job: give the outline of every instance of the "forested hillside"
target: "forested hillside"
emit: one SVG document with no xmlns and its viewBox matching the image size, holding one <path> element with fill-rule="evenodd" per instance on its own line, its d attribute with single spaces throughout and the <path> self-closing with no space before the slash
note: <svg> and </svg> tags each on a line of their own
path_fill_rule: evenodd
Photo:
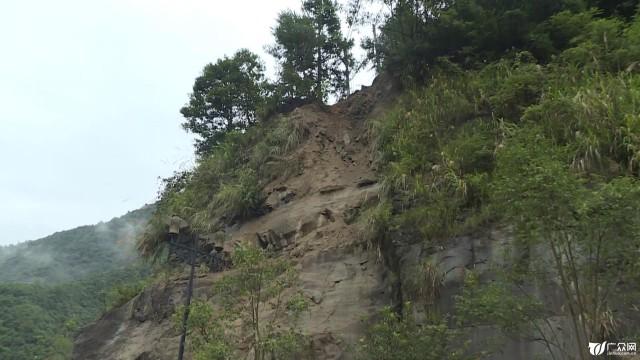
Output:
<svg viewBox="0 0 640 360">
<path fill-rule="evenodd" d="M 48 284 L 81 279 L 86 275 L 98 272 L 105 272 L 126 266 L 138 258 L 135 248 L 135 238 L 144 228 L 153 210 L 153 206 L 147 206 L 141 209 L 132 211 L 125 215 L 100 224 L 80 227 L 70 230 L 59 232 L 41 239 L 0 248 L 0 282 L 16 282 L 31 283 L 40 282 L 44 284 Z"/>
<path fill-rule="evenodd" d="M 149 275 L 149 266 L 141 262 L 135 251 L 135 238 L 143 229 L 153 210 L 151 205 L 106 222 L 57 233 L 41 239 L 7 247 L 0 248 L 0 339 L 0 359 L 22 360 L 43 359 L 69 359 L 71 350 L 71 339 L 78 329 L 99 316 L 111 307 L 129 299 L 141 288 L 142 281 Z"/>
</svg>

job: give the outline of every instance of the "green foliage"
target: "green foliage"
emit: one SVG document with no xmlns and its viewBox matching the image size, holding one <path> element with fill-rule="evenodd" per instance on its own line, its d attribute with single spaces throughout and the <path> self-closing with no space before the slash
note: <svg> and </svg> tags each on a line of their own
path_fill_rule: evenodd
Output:
<svg viewBox="0 0 640 360">
<path fill-rule="evenodd" d="M 614 18 L 594 19 L 587 23 L 579 34 L 572 41 L 573 46 L 562 53 L 561 58 L 566 61 L 590 69 L 605 71 L 620 71 L 634 68 L 640 52 L 640 41 L 637 37 L 638 19 L 634 20 L 634 25 L 629 27 L 621 20 Z"/>
<path fill-rule="evenodd" d="M 233 345 L 231 337 L 225 333 L 225 320 L 223 316 L 214 310 L 211 304 L 200 300 L 196 300 L 190 306 L 187 327 L 189 343 L 194 352 L 194 360 L 226 360 L 233 359 Z M 173 314 L 173 323 L 178 331 L 182 331 L 182 319 L 184 310 L 184 306 L 179 306 Z"/>
<path fill-rule="evenodd" d="M 477 225 L 491 217 L 491 210 L 484 206 L 489 203 L 488 191 L 495 165 L 494 158 L 498 148 L 507 145 L 502 140 L 509 137 L 518 126 L 528 129 L 536 127 L 547 149 L 558 144 L 557 150 L 563 149 L 565 158 L 559 160 L 575 169 L 607 176 L 638 172 L 639 145 L 638 130 L 638 77 L 629 73 L 612 74 L 587 71 L 575 64 L 568 64 L 561 59 L 547 66 L 536 65 L 530 54 L 521 51 L 512 59 L 506 58 L 476 71 L 462 75 L 444 61 L 434 70 L 429 85 L 423 89 L 410 92 L 396 108 L 375 124 L 374 135 L 379 152 L 378 161 L 382 164 L 384 186 L 396 206 L 390 228 L 416 229 L 417 233 L 410 236 L 429 239 L 442 238 Z M 523 146 L 519 160 L 533 155 L 534 150 Z M 630 23 L 624 31 L 630 31 L 637 25 Z M 520 139 L 513 142 L 517 148 Z"/>
<path fill-rule="evenodd" d="M 599 8 L 603 11 L 603 16 L 621 16 L 629 20 L 633 15 L 637 14 L 640 3 L 638 0 L 590 0 L 586 2 L 591 6 Z"/>
<path fill-rule="evenodd" d="M 360 234 L 367 247 L 375 250 L 380 260 L 382 260 L 384 242 L 388 240 L 388 235 L 391 226 L 392 210 L 391 206 L 387 203 L 382 202 L 374 208 L 368 209 L 359 215 Z"/>
<path fill-rule="evenodd" d="M 571 227 L 573 223 L 566 223 L 572 219 L 573 209 L 571 205 L 580 194 L 581 186 L 578 178 L 571 173 L 568 161 L 569 155 L 564 148 L 554 147 L 550 141 L 539 135 L 534 126 L 520 130 L 511 137 L 499 153 L 496 177 L 492 184 L 493 194 L 495 201 L 509 207 L 505 215 L 517 217 L 525 216 L 517 222 L 522 225 L 521 231 L 537 231 L 538 227 L 551 230 Z"/>
<path fill-rule="evenodd" d="M 276 118 L 256 125 L 243 132 L 229 132 L 209 155 L 200 158 L 197 167 L 187 174 L 178 174 L 173 178 L 167 179 L 154 215 L 144 233 L 138 240 L 138 248 L 143 256 L 159 259 L 165 249 L 167 228 L 166 219 L 174 213 L 189 221 L 192 227 L 200 231 L 213 232 L 222 226 L 242 221 L 262 213 L 265 196 L 262 190 L 264 186 L 278 176 L 288 176 L 296 174 L 298 170 L 295 159 L 288 159 L 287 155 L 308 136 L 308 131 L 298 119 L 289 116 Z"/>
<path fill-rule="evenodd" d="M 367 330 L 365 337 L 361 339 L 358 349 L 358 358 L 363 359 L 398 360 L 418 360 L 463 359 L 463 350 L 461 344 L 455 342 L 456 332 L 448 328 L 444 320 L 428 324 L 420 324 L 414 321 L 413 316 L 401 317 L 393 311 L 389 306 L 380 312 L 379 317 Z M 406 313 L 411 314 L 411 304 L 405 304 Z"/>
<path fill-rule="evenodd" d="M 640 103 L 640 95 L 638 91 L 639 77 L 625 74 L 623 75 L 601 75 L 559 80 L 553 92 L 549 92 L 540 103 L 527 109 L 524 119 L 542 125 L 546 136 L 558 144 L 566 144 L 573 154 L 572 164 L 576 168 L 588 171 L 596 171 L 600 169 L 606 172 L 620 173 L 625 171 L 638 174 L 640 141 L 638 134 L 640 119 L 638 110 Z"/>
<path fill-rule="evenodd" d="M 149 274 L 149 266 L 140 262 L 135 251 L 135 238 L 143 229 L 153 211 L 154 206 L 148 206 L 107 222 L 92 226 L 85 226 L 57 233 L 42 239 L 7 247 L 0 248 L 0 309 L 0 358 L 20 360 L 47 359 L 70 359 L 73 337 L 77 329 L 94 320 L 111 306 L 115 306 L 136 294 L 139 288 L 133 286 Z M 109 289 L 121 289 L 118 293 Z"/>
<path fill-rule="evenodd" d="M 516 64 L 516 66 L 507 69 L 505 78 L 503 79 L 493 95 L 489 97 L 489 102 L 496 116 L 505 118 L 514 121 L 519 120 L 522 115 L 524 110 L 529 106 L 538 102 L 543 92 L 543 88 L 545 81 L 545 75 L 540 67 L 534 64 Z"/>
<path fill-rule="evenodd" d="M 527 292 L 522 285 L 522 276 L 534 281 L 528 269 L 524 272 L 515 276 L 512 270 L 495 268 L 497 278 L 488 283 L 481 282 L 477 274 L 473 272 L 468 272 L 465 277 L 462 294 L 455 296 L 455 319 L 458 327 L 473 328 L 479 326 L 497 326 L 502 334 L 489 339 L 484 345 L 480 354 L 483 358 L 502 351 L 505 337 L 517 337 L 522 334 L 534 334 L 547 348 L 549 356 L 555 359 L 558 352 L 567 357 L 574 356 L 562 348 L 560 340 L 548 335 L 555 334 L 552 323 L 547 318 L 553 315 L 544 305 L 545 299 L 540 299 Z"/>
<path fill-rule="evenodd" d="M 280 76 L 281 84 L 279 88 L 283 98 L 298 98 L 305 99 L 314 97 L 315 78 L 310 75 L 304 76 L 315 68 L 315 59 L 316 35 L 312 18 L 303 16 L 292 11 L 285 11 L 280 14 L 273 32 L 277 44 L 271 48 L 270 53 L 281 63 Z"/>
<path fill-rule="evenodd" d="M 143 230 L 154 209 L 154 206 L 147 206 L 105 223 L 92 226 L 84 226 L 71 230 L 59 232 L 39 240 L 31 241 L 12 246 L 0 247 L 0 282 L 18 282 L 52 284 L 66 282 L 78 279 L 90 274 L 115 270 L 128 265 L 136 260 L 135 242 L 136 238 Z"/>
<path fill-rule="evenodd" d="M 232 260 L 237 273 L 226 276 L 217 286 L 217 291 L 226 302 L 227 311 L 234 313 L 243 320 L 244 329 L 253 340 L 252 344 L 256 360 L 261 360 L 276 356 L 276 358 L 295 358 L 296 352 L 301 351 L 303 337 L 293 328 L 286 330 L 281 329 L 281 321 L 289 316 L 286 312 L 291 312 L 295 320 L 300 312 L 307 309 L 303 299 L 296 297 L 286 302 L 283 296 L 285 290 L 292 287 L 298 275 L 287 261 L 280 258 L 270 258 L 263 250 L 253 247 L 238 247 L 234 252 Z M 273 311 L 269 318 L 265 318 L 263 307 L 271 300 Z M 244 299 L 239 304 L 238 299 Z"/>
<path fill-rule="evenodd" d="M 131 281 L 120 283 L 110 289 L 106 293 L 106 300 L 105 300 L 107 309 L 117 308 L 123 305 L 136 296 L 148 285 L 148 281 L 146 280 L 135 281 Z"/>
<path fill-rule="evenodd" d="M 365 40 L 363 45 L 369 53 L 369 58 L 382 58 L 384 68 L 390 73 L 406 81 L 419 84 L 428 79 L 439 58 L 445 57 L 468 68 L 481 67 L 502 57 L 508 52 L 531 51 L 540 62 L 547 63 L 560 54 L 568 61 L 590 66 L 602 70 L 622 70 L 634 63 L 638 57 L 638 33 L 633 31 L 627 32 L 625 28 L 634 15 L 638 2 L 634 0 L 617 3 L 613 1 L 549 0 L 532 2 L 524 0 L 513 1 L 461 0 L 456 1 L 446 0 L 435 1 L 413 0 L 380 0 L 390 10 L 380 28 L 381 36 Z M 372 21 L 375 27 L 378 18 Z"/>
<path fill-rule="evenodd" d="M 502 331 L 508 334 L 517 334 L 532 326 L 534 322 L 546 314 L 541 300 L 524 295 L 514 286 L 502 281 L 492 282 L 485 286 L 481 284 L 476 274 L 469 272 L 465 279 L 462 294 L 456 297 L 456 318 L 461 326 L 494 324 L 499 326 Z"/>
<path fill-rule="evenodd" d="M 342 34 L 340 20 L 337 12 L 338 4 L 333 0 L 303 0 L 301 14 L 291 11 L 282 12 L 279 16 L 273 32 L 276 42 L 268 51 L 280 62 L 280 81 L 278 85 L 280 95 L 285 99 L 320 100 L 325 100 L 328 95 L 334 93 L 343 94 L 349 91 L 350 72 L 353 71 L 353 58 L 350 52 L 354 42 L 345 39 Z"/>
<path fill-rule="evenodd" d="M 403 295 L 412 300 L 412 304 L 421 305 L 426 315 L 438 315 L 438 309 L 436 309 L 436 304 L 441 294 L 444 278 L 444 274 L 439 271 L 437 267 L 427 261 L 422 262 L 410 268 L 402 275 L 403 281 Z"/>
<path fill-rule="evenodd" d="M 467 66 L 498 59 L 506 52 L 515 49 L 529 49 L 530 35 L 537 26 L 554 14 L 565 9 L 580 8 L 576 1 L 561 1 L 549 0 L 532 2 L 523 0 L 515 1 L 496 1 L 474 0 L 452 1 L 448 0 L 434 1 L 412 0 L 383 0 L 392 10 L 382 27 L 382 33 L 379 46 L 383 54 L 385 68 L 390 72 L 406 79 L 420 82 L 428 77 L 429 72 L 439 57 L 446 57 Z"/>
<path fill-rule="evenodd" d="M 256 210 L 260 208 L 264 200 L 264 196 L 260 187 L 254 171 L 251 169 L 242 169 L 232 183 L 225 183 L 221 184 L 219 191 L 214 195 L 209 206 L 210 213 L 219 214 L 230 219 L 244 219 L 254 215 Z"/>
<path fill-rule="evenodd" d="M 434 77 L 427 88 L 413 92 L 405 98 L 397 108 L 375 124 L 374 129 L 377 138 L 378 160 L 383 166 L 383 184 L 388 196 L 397 202 L 401 201 L 403 208 L 394 219 L 392 227 L 402 228 L 409 232 L 415 228 L 418 236 L 431 241 L 457 232 L 464 224 L 463 214 L 476 213 L 485 196 L 484 185 L 487 173 L 493 169 L 493 154 L 498 127 L 488 120 L 485 113 L 479 110 L 483 104 L 484 89 L 480 88 L 477 78 L 465 77 L 460 78 L 440 76 Z"/>
<path fill-rule="evenodd" d="M 194 351 L 194 359 L 235 359 L 234 349 L 249 338 L 251 342 L 254 359 L 259 360 L 275 358 L 280 359 L 296 359 L 305 349 L 306 338 L 298 331 L 295 323 L 301 313 L 308 309 L 308 302 L 300 293 L 285 297 L 285 291 L 292 288 L 297 275 L 289 263 L 282 259 L 271 257 L 261 249 L 250 247 L 238 247 L 233 254 L 234 271 L 221 279 L 215 286 L 216 299 L 221 301 L 222 307 L 214 307 L 206 302 L 196 302 L 191 306 L 188 327 L 190 343 Z M 181 308 L 174 315 L 174 323 L 181 327 Z M 242 326 L 239 333 L 233 330 L 236 320 L 241 320 Z"/>
<path fill-rule="evenodd" d="M 533 31 L 530 36 L 532 41 L 531 50 L 536 57 L 545 62 L 550 60 L 565 49 L 569 48 L 573 40 L 580 35 L 593 19 L 596 13 L 595 10 L 588 11 L 576 12 L 566 10 L 558 13 L 552 16 L 546 21 L 538 25 Z"/>
<path fill-rule="evenodd" d="M 183 125 L 184 129 L 200 136 L 196 141 L 196 154 L 203 155 L 208 153 L 219 143 L 226 133 L 248 127 L 256 121 L 256 113 L 264 102 L 265 92 L 264 66 L 257 55 L 243 49 L 235 53 L 233 57 L 224 57 L 215 63 L 206 65 L 201 76 L 196 78 L 188 104 L 180 110 L 187 120 Z"/>
<path fill-rule="evenodd" d="M 601 338 L 609 335 L 604 329 L 611 328 L 605 315 L 615 284 L 637 276 L 635 261 L 627 258 L 626 253 L 617 249 L 640 246 L 640 187 L 637 180 L 629 178 L 615 178 L 609 181 L 594 177 L 590 178 L 588 183 L 570 168 L 566 149 L 555 146 L 543 137 L 533 128 L 518 131 L 504 149 L 499 153 L 496 177 L 493 187 L 495 201 L 499 203 L 506 220 L 513 224 L 520 239 L 530 246 L 540 244 L 552 254 L 551 277 L 559 278 L 574 324 L 574 333 L 577 338 Z"/>
<path fill-rule="evenodd" d="M 611 337 L 627 329 L 621 320 L 634 309 L 629 302 L 638 291 L 623 284 L 635 284 L 640 273 L 637 262 L 627 257 L 629 252 L 615 250 L 639 247 L 638 169 L 640 89 L 637 71 L 633 62 L 638 37 L 633 38 L 638 22 L 603 17 L 597 12 L 564 12 L 550 17 L 537 27 L 535 52 L 538 57 L 546 40 L 549 63 L 538 63 L 530 53 L 521 50 L 474 71 L 461 72 L 452 61 L 435 60 L 430 67 L 428 85 L 410 92 L 372 128 L 378 154 L 377 160 L 383 175 L 385 216 L 368 215 L 369 223 L 384 223 L 381 229 L 367 228 L 382 239 L 404 243 L 444 240 L 488 221 L 500 222 L 514 231 L 516 252 L 522 252 L 516 265 L 506 270 L 502 281 L 486 284 L 469 280 L 458 302 L 457 314 L 463 325 L 498 324 L 507 334 L 537 332 L 550 350 L 555 340 L 544 337 L 551 325 L 545 321 L 546 312 L 540 305 L 543 301 L 521 283 L 535 274 L 536 284 L 559 284 L 567 302 L 563 310 L 573 321 L 571 332 L 581 341 Z M 435 292 L 434 282 L 418 274 L 424 269 L 411 269 L 411 274 L 403 274 L 403 287 L 412 299 L 424 299 L 420 292 Z M 456 6 L 441 8 L 440 18 Z"/>
<path fill-rule="evenodd" d="M 93 274 L 80 280 L 53 285 L 0 283 L 0 306 L 3 310 L 0 314 L 0 358 L 20 360 L 47 359 L 69 359 L 71 354 L 73 336 L 78 328 L 94 320 L 106 310 L 107 298 L 103 295 L 111 288 L 130 281 L 136 282 L 148 275 L 148 269 L 142 265 Z"/>
</svg>

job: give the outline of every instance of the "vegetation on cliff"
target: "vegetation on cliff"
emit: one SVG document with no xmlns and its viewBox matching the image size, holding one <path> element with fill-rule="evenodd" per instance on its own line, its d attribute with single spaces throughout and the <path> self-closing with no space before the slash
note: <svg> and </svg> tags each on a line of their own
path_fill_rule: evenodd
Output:
<svg viewBox="0 0 640 360">
<path fill-rule="evenodd" d="M 637 298 L 638 262 L 631 253 L 620 249 L 637 249 L 640 245 L 639 169 L 640 91 L 637 63 L 640 53 L 640 19 L 626 8 L 592 8 L 581 2 L 554 2 L 545 16 L 527 7 L 530 2 L 505 2 L 505 8 L 484 5 L 481 1 L 459 1 L 429 9 L 421 2 L 400 2 L 385 26 L 402 34 L 399 19 L 411 18 L 413 22 L 401 21 L 417 26 L 419 39 L 409 36 L 406 42 L 394 35 L 380 39 L 388 69 L 395 68 L 412 87 L 393 111 L 374 124 L 372 133 L 378 147 L 386 198 L 377 210 L 368 212 L 367 224 L 383 224 L 367 237 L 373 246 L 384 248 L 386 242 L 426 242 L 436 246 L 449 238 L 499 224 L 512 228 L 518 244 L 515 267 L 496 269 L 501 280 L 488 286 L 472 280 L 458 300 L 457 318 L 460 326 L 500 324 L 506 335 L 533 330 L 548 348 L 550 356 L 570 357 L 555 339 L 547 337 L 551 324 L 544 319 L 555 315 L 543 307 L 544 300 L 521 286 L 525 278 L 540 284 L 560 283 L 574 338 L 580 343 L 626 336 L 638 332 L 627 320 L 638 316 L 629 299 Z M 457 42 L 438 43 L 452 34 L 461 35 Z M 477 31 L 486 26 L 507 27 L 500 31 Z M 414 45 L 423 38 L 425 49 Z M 424 296 L 413 296 L 413 301 L 424 301 Z M 587 358 L 588 353 L 583 349 L 578 358 Z"/>
<path fill-rule="evenodd" d="M 640 76 L 640 17 L 637 2 L 581 1 L 383 0 L 387 13 L 367 16 L 363 1 L 349 1 L 349 13 L 364 16 L 354 24 L 373 20 L 378 31 L 364 42 L 370 62 L 402 83 L 405 92 L 392 109 L 372 123 L 369 133 L 384 190 L 380 204 L 362 213 L 363 239 L 385 259 L 385 250 L 396 244 L 428 243 L 435 247 L 456 236 L 490 226 L 506 226 L 518 243 L 516 267 L 495 270 L 501 280 L 487 286 L 470 273 L 457 302 L 456 314 L 442 314 L 433 308 L 420 326 L 404 303 L 385 311 L 363 339 L 359 352 L 366 358 L 387 359 L 413 358 L 424 349 L 438 349 L 434 356 L 451 353 L 449 347 L 462 329 L 484 324 L 497 325 L 507 334 L 536 330 L 553 358 L 559 345 L 545 335 L 549 314 L 538 297 L 520 286 L 527 275 L 542 285 L 558 281 L 575 339 L 581 343 L 634 333 L 620 319 L 640 316 L 630 300 L 637 299 L 638 262 L 635 256 L 640 245 Z M 205 133 L 196 169 L 166 179 L 155 217 L 138 246 L 145 256 L 163 253 L 163 218 L 174 213 L 187 219 L 198 229 L 211 232 L 263 213 L 263 186 L 285 170 L 295 172 L 295 164 L 285 163 L 283 156 L 294 149 L 307 135 L 292 118 L 251 107 L 252 116 L 234 116 L 242 128 L 216 128 L 213 134 Z M 289 103 L 324 100 L 330 91 L 341 95 L 354 62 L 345 55 L 351 47 L 337 27 L 335 11 L 322 7 L 323 1 L 304 1 L 302 14 L 283 12 L 275 29 L 276 45 L 272 52 L 280 62 L 280 78 L 262 94 L 261 109 L 277 109 Z M 405 281 L 408 298 L 415 306 L 434 303 L 440 277 L 427 263 L 414 273 L 420 281 Z M 298 35 L 308 42 L 290 42 Z"/>
</svg>

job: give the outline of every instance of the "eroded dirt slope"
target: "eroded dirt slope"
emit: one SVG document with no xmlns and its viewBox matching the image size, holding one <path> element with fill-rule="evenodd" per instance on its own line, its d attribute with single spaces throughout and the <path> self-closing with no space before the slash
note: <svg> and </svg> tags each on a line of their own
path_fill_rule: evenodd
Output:
<svg viewBox="0 0 640 360">
<path fill-rule="evenodd" d="M 336 359 L 345 357 L 345 350 L 360 337 L 365 326 L 364 319 L 372 315 L 383 306 L 390 304 L 390 287 L 385 269 L 376 261 L 375 256 L 362 250 L 356 227 L 351 223 L 359 208 L 377 200 L 379 188 L 372 164 L 371 146 L 367 141 L 368 120 L 381 113 L 391 100 L 395 91 L 390 81 L 380 77 L 372 87 L 364 88 L 339 104 L 329 107 L 310 105 L 296 109 L 289 115 L 306 129 L 307 139 L 285 160 L 301 168 L 294 176 L 276 179 L 265 188 L 272 212 L 228 230 L 225 247 L 231 251 L 236 243 L 267 241 L 278 247 L 283 254 L 296 262 L 300 275 L 300 288 L 310 301 L 311 309 L 301 320 L 302 330 L 312 337 L 315 359 Z M 179 338 L 171 323 L 170 314 L 182 302 L 186 279 L 182 277 L 147 289 L 127 304 L 106 314 L 102 319 L 84 329 L 75 340 L 74 359 L 119 360 L 172 359 L 176 357 Z M 211 286 L 216 278 L 225 274 L 210 274 L 196 279 L 195 297 L 209 297 Z"/>
</svg>

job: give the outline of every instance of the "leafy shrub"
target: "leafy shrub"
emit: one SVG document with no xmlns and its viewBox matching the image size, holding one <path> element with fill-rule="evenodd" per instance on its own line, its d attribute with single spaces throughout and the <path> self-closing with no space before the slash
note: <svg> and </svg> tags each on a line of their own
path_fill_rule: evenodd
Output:
<svg viewBox="0 0 640 360">
<path fill-rule="evenodd" d="M 401 204 L 402 208 L 389 210 L 400 215 L 392 217 L 389 228 L 400 228 L 407 232 L 414 228 L 420 237 L 427 240 L 445 237 L 461 229 L 466 219 L 480 209 L 485 193 L 483 189 L 486 178 L 482 175 L 492 171 L 494 152 L 498 127 L 486 118 L 486 114 L 481 110 L 484 105 L 483 82 L 480 76 L 449 77 L 439 74 L 426 89 L 408 94 L 393 111 L 375 124 L 373 132 L 377 137 L 376 146 L 379 152 L 378 161 L 383 172 L 383 184 L 389 203 Z"/>
<path fill-rule="evenodd" d="M 212 305 L 202 300 L 196 300 L 190 304 L 189 313 L 189 318 L 187 324 L 188 337 L 189 344 L 193 350 L 193 354 L 194 360 L 228 360 L 234 358 L 233 345 L 232 341 L 225 331 L 224 322 L 224 318 L 213 309 Z M 182 331 L 182 324 L 184 309 L 184 304 L 177 308 L 172 317 L 172 321 L 177 331 Z"/>
<path fill-rule="evenodd" d="M 107 309 L 115 308 L 123 305 L 136 296 L 144 289 L 148 282 L 143 280 L 130 283 L 122 283 L 115 286 L 106 292 L 106 303 Z"/>
<path fill-rule="evenodd" d="M 298 275 L 287 261 L 269 256 L 264 250 L 253 247 L 237 247 L 233 254 L 234 272 L 223 277 L 215 286 L 215 292 L 222 303 L 222 309 L 217 311 L 218 316 L 210 316 L 214 313 L 209 308 L 201 311 L 209 320 L 205 322 L 194 320 L 194 326 L 201 332 L 212 333 L 215 326 L 220 332 L 219 337 L 201 336 L 193 345 L 196 352 L 205 355 L 217 348 L 239 344 L 250 339 L 255 360 L 263 360 L 272 358 L 285 359 L 296 359 L 304 352 L 307 340 L 296 327 L 296 322 L 300 314 L 309 307 L 305 298 L 299 295 L 285 296 L 285 291 L 292 288 Z M 239 319 L 242 325 L 239 334 L 231 331 L 229 325 Z M 268 304 L 272 311 L 267 317 L 262 310 Z"/>
<path fill-rule="evenodd" d="M 460 326 L 493 324 L 497 325 L 505 332 L 509 334 L 517 333 L 527 327 L 531 327 L 533 322 L 542 317 L 545 313 L 542 303 L 537 299 L 526 296 L 517 295 L 517 290 L 503 282 L 493 282 L 485 286 L 480 283 L 476 274 L 469 272 L 465 278 L 462 294 L 456 297 L 456 316 Z"/>
<path fill-rule="evenodd" d="M 498 117 L 503 117 L 511 121 L 518 121 L 522 115 L 525 108 L 533 104 L 537 103 L 542 93 L 545 76 L 541 67 L 534 64 L 519 64 L 508 72 L 507 76 L 504 80 L 498 87 L 495 92 L 490 98 L 490 102 Z"/>
<path fill-rule="evenodd" d="M 233 253 L 234 273 L 228 274 L 215 284 L 216 298 L 220 300 L 222 306 L 214 308 L 212 304 L 202 300 L 196 301 L 191 305 L 189 319 L 187 324 L 189 344 L 194 351 L 194 360 L 224 360 L 237 358 L 239 345 L 250 339 L 255 360 L 274 359 L 297 359 L 305 350 L 307 340 L 296 327 L 296 322 L 300 314 L 308 309 L 308 301 L 300 294 L 291 296 L 285 301 L 284 291 L 291 288 L 297 275 L 286 261 L 269 257 L 263 250 L 252 247 L 240 247 Z M 173 315 L 173 322 L 177 330 L 181 330 L 184 307 L 179 307 Z M 272 306 L 273 313 L 266 317 L 262 308 L 268 305 Z M 242 325 L 239 330 L 234 325 L 239 319 Z"/>
<path fill-rule="evenodd" d="M 544 130 L 545 134 L 557 144 L 569 146 L 573 154 L 573 167 L 588 171 L 612 172 L 611 163 L 617 164 L 628 171 L 638 173 L 640 139 L 637 134 L 640 127 L 640 115 L 637 110 L 640 99 L 640 93 L 637 89 L 640 79 L 637 75 L 612 75 L 606 74 L 582 77 L 579 72 L 572 80 L 560 80 L 554 86 L 556 90 L 547 94 L 540 103 L 527 109 L 523 120 L 539 124 Z M 568 72 L 566 68 L 558 71 Z"/>
<path fill-rule="evenodd" d="M 571 166 L 572 147 L 554 145 L 539 128 L 533 126 L 517 130 L 498 154 L 495 178 L 492 184 L 493 200 L 498 205 L 504 220 L 513 226 L 518 239 L 527 246 L 545 250 L 550 259 L 538 273 L 546 276 L 546 282 L 559 281 L 573 325 L 573 335 L 577 338 L 606 338 L 616 326 L 608 308 L 616 286 L 638 276 L 637 270 L 623 252 L 608 250 L 623 247 L 640 247 L 640 188 L 636 179 L 629 177 L 614 177 L 610 179 L 597 176 L 586 176 Z M 601 290 L 601 283 L 607 283 L 609 290 Z"/>
<path fill-rule="evenodd" d="M 255 172 L 250 169 L 242 169 L 237 176 L 233 183 L 223 183 L 213 197 L 211 203 L 207 206 L 210 214 L 209 218 L 214 218 L 222 216 L 231 221 L 246 219 L 257 213 L 261 207 L 265 199 L 258 181 L 255 175 Z"/>
<path fill-rule="evenodd" d="M 388 234 L 392 225 L 391 220 L 392 216 L 391 211 L 391 206 L 387 203 L 380 203 L 375 207 L 366 210 L 359 215 L 359 222 L 360 234 L 367 247 L 376 251 L 379 260 L 383 260 L 383 249 L 384 243 L 387 239 Z"/>
<path fill-rule="evenodd" d="M 365 335 L 360 341 L 358 352 L 358 359 L 403 360 L 418 360 L 463 359 L 462 349 L 454 340 L 456 332 L 448 328 L 444 321 L 440 321 L 429 324 L 419 324 L 414 321 L 412 316 L 402 317 L 395 313 L 390 307 L 386 307 L 380 313 L 377 320 L 367 330 Z M 405 313 L 410 314 L 411 305 L 407 303 Z"/>
<path fill-rule="evenodd" d="M 564 51 L 561 55 L 562 60 L 575 64 L 586 69 L 617 72 L 627 69 L 633 62 L 637 61 L 638 55 L 638 39 L 630 37 L 637 35 L 636 29 L 638 25 L 636 24 L 626 30 L 626 25 L 622 20 L 614 18 L 607 18 L 605 19 L 595 19 L 587 24 L 582 32 L 574 38 L 572 42 L 574 46 Z"/>
<path fill-rule="evenodd" d="M 427 261 L 424 261 L 419 264 L 409 269 L 403 276 L 403 296 L 408 296 L 413 303 L 422 305 L 424 311 L 428 314 L 437 314 L 437 310 L 435 307 L 437 301 L 440 297 L 444 279 L 444 274 L 439 271 L 437 267 Z"/>
</svg>

